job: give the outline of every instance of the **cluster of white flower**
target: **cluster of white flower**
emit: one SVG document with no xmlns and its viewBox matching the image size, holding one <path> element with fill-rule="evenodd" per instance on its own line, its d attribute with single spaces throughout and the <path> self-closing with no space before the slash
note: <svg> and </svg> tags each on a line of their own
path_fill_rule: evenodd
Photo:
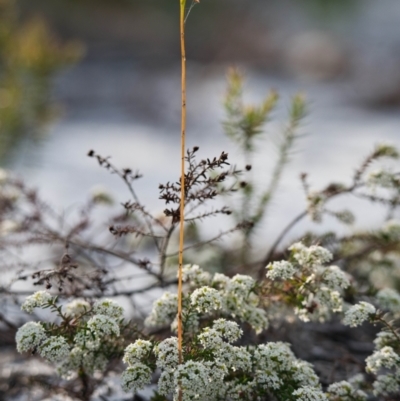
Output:
<svg viewBox="0 0 400 401">
<path fill-rule="evenodd" d="M 329 266 L 325 267 L 321 265 L 332 259 L 332 255 L 329 251 L 322 247 L 313 245 L 314 246 L 307 247 L 299 241 L 289 248 L 291 251 L 292 263 L 287 261 L 281 261 L 270 263 L 267 267 L 267 277 L 273 280 L 279 279 L 284 280 L 289 280 L 296 277 L 296 282 L 291 283 L 297 290 L 300 297 L 295 301 L 300 303 L 294 309 L 295 314 L 302 320 L 306 322 L 313 320 L 324 321 L 330 317 L 332 312 L 341 312 L 343 308 L 343 304 L 342 291 L 350 286 L 350 276 L 344 272 L 337 266 Z"/>
<path fill-rule="evenodd" d="M 174 374 L 174 379 L 176 384 L 180 383 L 179 386 L 175 386 L 176 390 L 174 396 L 174 400 L 178 400 L 179 389 L 181 389 L 183 394 L 182 401 L 190 401 L 196 399 L 204 400 L 204 396 L 208 389 L 209 379 L 211 375 L 210 371 L 204 363 L 189 360 L 183 364 L 178 366 Z"/>
<path fill-rule="evenodd" d="M 157 366 L 165 370 L 174 370 L 177 365 L 179 361 L 178 348 L 178 337 L 171 337 L 166 339 L 157 345 L 154 349 L 154 351 L 157 357 Z"/>
<path fill-rule="evenodd" d="M 77 299 L 64 306 L 64 314 L 58 313 L 62 320 L 67 316 L 74 317 L 74 324 L 70 327 L 75 330 L 70 336 L 54 335 L 54 326 L 49 334 L 41 323 L 29 322 L 22 326 L 16 334 L 17 350 L 20 352 L 33 351 L 37 350 L 40 355 L 47 360 L 58 365 L 57 370 L 61 377 L 69 379 L 73 377 L 81 367 L 88 374 L 92 374 L 98 370 L 104 370 L 108 362 L 106 355 L 107 346 L 112 344 L 116 337 L 120 336 L 120 327 L 116 319 L 121 320 L 123 309 L 113 301 L 107 299 L 96 302 L 92 309 L 88 301 Z M 36 307 L 45 307 L 50 303 L 54 303 L 54 298 L 45 291 L 39 291 L 26 299 L 22 307 L 25 311 L 30 312 Z"/>
<path fill-rule="evenodd" d="M 84 327 L 74 335 L 74 343 L 78 346 L 84 349 L 91 350 L 96 350 L 100 347 L 101 343 L 101 338 L 88 328 Z"/>
<path fill-rule="evenodd" d="M 224 339 L 230 343 L 232 343 L 236 341 L 242 336 L 243 332 L 237 323 L 232 321 L 228 321 L 224 319 L 218 319 L 213 322 L 213 329 L 217 331 Z"/>
<path fill-rule="evenodd" d="M 41 356 L 51 362 L 55 363 L 63 361 L 64 359 L 68 357 L 70 351 L 70 347 L 65 338 L 61 336 L 50 336 L 40 345 L 39 350 Z"/>
<path fill-rule="evenodd" d="M 292 395 L 295 396 L 297 401 L 328 401 L 328 399 L 325 393 L 324 393 L 318 388 L 313 387 L 309 386 L 303 386 L 293 392 Z"/>
<path fill-rule="evenodd" d="M 140 362 L 137 362 L 130 366 L 122 373 L 121 378 L 121 383 L 122 389 L 126 392 L 132 391 L 135 392 L 138 390 L 143 388 L 151 382 L 152 371 L 148 366 Z"/>
<path fill-rule="evenodd" d="M 218 310 L 222 308 L 222 298 L 220 292 L 208 286 L 204 286 L 197 289 L 190 295 L 191 305 L 196 309 L 198 313 L 208 313 L 214 310 Z"/>
<path fill-rule="evenodd" d="M 391 394 L 395 394 L 399 392 L 400 386 L 400 374 L 387 374 L 383 375 L 378 375 L 376 380 L 373 384 L 374 389 L 374 393 L 376 396 L 380 395 L 387 396 Z"/>
<path fill-rule="evenodd" d="M 120 335 L 120 331 L 119 326 L 115 319 L 105 315 L 95 315 L 87 322 L 87 326 L 90 331 L 94 333 L 95 337 L 102 338 L 106 336 L 114 336 L 118 337 Z"/>
<path fill-rule="evenodd" d="M 371 304 L 367 302 L 362 301 L 357 304 L 352 306 L 345 312 L 345 316 L 343 320 L 343 324 L 353 327 L 359 326 L 364 322 L 371 318 L 376 312 L 376 308 Z"/>
<path fill-rule="evenodd" d="M 378 292 L 376 296 L 378 303 L 382 308 L 391 312 L 396 316 L 400 314 L 400 295 L 396 290 L 388 288 L 386 288 L 379 291 Z"/>
<path fill-rule="evenodd" d="M 259 303 L 259 297 L 253 292 L 256 286 L 255 281 L 249 276 L 237 274 L 227 282 L 223 289 L 220 290 L 223 300 L 223 311 L 226 315 L 234 317 L 242 321 L 249 323 L 258 334 L 263 330 L 268 327 L 268 321 L 265 310 L 258 307 Z"/>
<path fill-rule="evenodd" d="M 395 346 L 398 340 L 395 336 L 391 331 L 382 331 L 377 334 L 377 336 L 375 340 L 374 339 L 375 348 L 377 349 L 381 349 L 386 346 Z"/>
<path fill-rule="evenodd" d="M 38 291 L 32 295 L 26 298 L 26 299 L 23 304 L 22 303 L 21 309 L 28 313 L 32 313 L 34 308 L 38 307 L 42 307 L 48 304 L 53 298 L 47 291 Z"/>
<path fill-rule="evenodd" d="M 351 383 L 345 380 L 332 384 L 328 387 L 327 392 L 328 399 L 332 401 L 365 401 L 368 396 L 365 392 L 357 388 Z"/>
<path fill-rule="evenodd" d="M 65 304 L 65 314 L 68 316 L 78 317 L 79 316 L 86 313 L 91 310 L 91 306 L 90 306 L 89 302 L 86 301 L 82 299 L 75 299 L 67 304 L 66 306 Z"/>
<path fill-rule="evenodd" d="M 123 360 L 126 364 L 131 365 L 134 363 L 139 361 L 151 352 L 153 347 L 152 343 L 149 341 L 138 339 L 134 343 L 129 345 L 125 350 Z"/>
<path fill-rule="evenodd" d="M 16 343 L 17 349 L 19 353 L 25 352 L 36 349 L 47 337 L 45 330 L 41 323 L 32 322 L 28 322 L 18 329 L 16 336 Z"/>
<path fill-rule="evenodd" d="M 331 252 L 324 248 L 320 246 L 314 245 L 307 247 L 300 242 L 298 242 L 294 244 L 288 249 L 293 252 L 292 253 L 293 258 L 302 266 L 309 267 L 319 266 L 332 260 L 332 256 Z"/>
<path fill-rule="evenodd" d="M 329 288 L 337 290 L 344 289 L 350 286 L 350 276 L 338 267 L 339 266 L 332 265 L 325 269 L 322 275 L 323 280 Z"/>
<path fill-rule="evenodd" d="M 281 279 L 286 280 L 291 279 L 296 272 L 295 268 L 290 262 L 286 261 L 277 261 L 269 264 L 266 268 L 268 271 L 266 275 L 269 278 L 273 280 L 277 279 Z"/>
<path fill-rule="evenodd" d="M 178 298 L 177 294 L 173 294 L 166 291 L 161 297 L 161 298 L 154 302 L 152 310 L 150 314 L 145 321 L 145 326 L 161 326 L 170 324 L 175 318 L 177 314 L 178 308 Z"/>
<path fill-rule="evenodd" d="M 211 281 L 211 274 L 203 270 L 197 265 L 186 265 L 182 267 L 182 271 L 183 281 L 188 282 L 192 285 L 198 287 L 206 286 L 210 285 Z"/>
<path fill-rule="evenodd" d="M 112 318 L 117 320 L 121 318 L 123 314 L 123 309 L 119 304 L 114 301 L 110 299 L 101 299 L 94 304 L 93 309 L 94 313 L 98 315 L 104 315 Z"/>
<path fill-rule="evenodd" d="M 190 306 L 192 310 L 185 318 L 185 325 L 190 329 L 196 329 L 198 325 L 198 316 L 195 316 L 194 311 L 199 315 L 212 313 L 214 311 L 221 311 L 223 315 L 232 316 L 242 321 L 246 321 L 254 328 L 257 333 L 268 327 L 268 322 L 265 311 L 258 307 L 259 303 L 259 298 L 254 292 L 256 285 L 255 280 L 246 275 L 236 275 L 231 278 L 219 273 L 212 278 L 209 274 L 205 272 L 197 266 L 192 266 L 188 265 L 184 267 L 184 279 L 189 281 L 189 285 L 194 288 L 200 284 L 208 283 L 210 285 L 203 285 L 193 291 L 190 296 L 184 298 L 184 308 Z M 149 316 L 145 321 L 146 326 L 160 326 L 172 323 L 172 329 L 176 328 L 177 323 L 176 319 L 177 311 L 177 295 L 166 292 L 161 298 L 154 302 L 152 311 Z"/>
<path fill-rule="evenodd" d="M 399 348 L 399 340 L 393 333 L 385 332 L 381 332 L 375 341 L 376 349 L 373 354 L 366 359 L 366 371 L 377 375 L 375 382 L 373 383 L 374 393 L 377 396 L 381 395 L 386 396 L 393 393 L 399 393 L 400 389 L 400 356 L 398 352 Z M 392 346 L 386 345 L 387 343 L 392 344 L 396 347 L 396 351 Z M 385 374 L 378 375 L 381 371 Z"/>
<path fill-rule="evenodd" d="M 366 370 L 371 373 L 376 373 L 382 368 L 390 369 L 393 368 L 400 369 L 400 356 L 395 352 L 393 348 L 389 346 L 386 346 L 376 351 L 366 359 Z"/>
</svg>

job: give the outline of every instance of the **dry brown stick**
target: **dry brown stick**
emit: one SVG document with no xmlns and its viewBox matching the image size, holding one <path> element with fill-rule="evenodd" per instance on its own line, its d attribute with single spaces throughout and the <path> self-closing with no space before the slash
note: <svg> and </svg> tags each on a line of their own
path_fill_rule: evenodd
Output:
<svg viewBox="0 0 400 401">
<path fill-rule="evenodd" d="M 181 54 L 181 89 L 182 93 L 181 106 L 181 188 L 180 211 L 180 225 L 179 248 L 178 285 L 178 347 L 179 363 L 183 363 L 183 354 L 182 349 L 183 343 L 182 310 L 182 274 L 183 258 L 184 236 L 184 215 L 185 193 L 185 148 L 186 114 L 186 62 L 185 39 L 185 10 L 186 0 L 180 0 L 180 32 Z M 182 401 L 182 390 L 180 386 L 179 393 L 179 401 Z"/>
</svg>

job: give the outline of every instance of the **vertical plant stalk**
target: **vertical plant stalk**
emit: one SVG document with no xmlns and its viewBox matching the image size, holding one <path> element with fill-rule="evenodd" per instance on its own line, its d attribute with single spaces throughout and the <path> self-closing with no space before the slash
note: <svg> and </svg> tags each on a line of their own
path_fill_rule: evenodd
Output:
<svg viewBox="0 0 400 401">
<path fill-rule="evenodd" d="M 184 237 L 184 217 L 185 195 L 185 145 L 186 123 L 186 62 L 185 39 L 185 10 L 186 0 L 180 0 L 180 32 L 181 54 L 181 92 L 182 96 L 181 111 L 181 188 L 180 211 L 180 225 L 179 248 L 178 282 L 178 346 L 179 364 L 183 362 L 182 348 L 183 338 L 182 313 L 182 273 L 183 259 Z M 180 387 L 179 392 L 179 400 L 182 401 L 182 390 Z"/>
</svg>

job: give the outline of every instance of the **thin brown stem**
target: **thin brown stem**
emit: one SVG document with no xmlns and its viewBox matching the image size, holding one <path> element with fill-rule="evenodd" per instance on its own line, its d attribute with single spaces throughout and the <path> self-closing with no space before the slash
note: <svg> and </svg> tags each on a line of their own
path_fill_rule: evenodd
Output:
<svg viewBox="0 0 400 401">
<path fill-rule="evenodd" d="M 178 347 L 179 363 L 182 364 L 183 360 L 183 354 L 182 350 L 183 346 L 182 306 L 182 275 L 183 259 L 184 237 L 184 216 L 185 194 L 185 144 L 186 122 L 186 62 L 185 39 L 185 10 L 186 0 L 180 0 L 180 32 L 181 54 L 181 88 L 182 92 L 181 105 L 181 184 L 180 215 L 179 255 L 178 280 Z M 182 390 L 180 386 L 179 393 L 179 401 L 182 401 Z"/>
</svg>

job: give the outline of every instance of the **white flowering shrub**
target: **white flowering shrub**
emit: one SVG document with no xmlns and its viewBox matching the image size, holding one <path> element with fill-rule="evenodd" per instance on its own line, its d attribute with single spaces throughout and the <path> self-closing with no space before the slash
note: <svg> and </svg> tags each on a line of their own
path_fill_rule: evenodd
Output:
<svg viewBox="0 0 400 401">
<path fill-rule="evenodd" d="M 121 331 L 125 330 L 126 326 L 123 319 L 123 308 L 112 300 L 108 299 L 99 300 L 91 304 L 87 301 L 82 299 L 76 299 L 64 305 L 58 305 L 57 298 L 45 291 L 40 291 L 28 297 L 22 305 L 21 309 L 29 313 L 33 312 L 35 308 L 48 309 L 57 316 L 59 323 L 37 322 L 28 322 L 18 329 L 16 336 L 16 345 L 19 352 L 36 352 L 46 360 L 56 365 L 57 371 L 61 377 L 69 379 L 84 375 L 91 375 L 95 372 L 103 372 L 112 358 L 121 357 L 122 349 L 120 337 Z"/>
<path fill-rule="evenodd" d="M 228 164 L 228 153 L 222 152 L 218 157 L 197 159 L 198 146 L 186 150 L 186 170 L 179 177 L 159 185 L 159 198 L 165 202 L 163 213 L 152 213 L 140 201 L 133 184 L 142 174 L 130 168 L 117 168 L 110 159 L 90 150 L 88 156 L 123 181 L 129 191 L 129 199 L 122 203 L 123 211 L 108 217 L 106 237 L 92 210 L 111 205 L 116 197 L 101 190 L 93 192 L 78 213 L 60 215 L 23 182 L 0 170 L 0 257 L 5 268 L 21 267 L 8 285 L 1 288 L 0 299 L 7 306 L 20 302 L 22 295 L 13 285 L 21 280 L 47 288 L 27 297 L 20 308 L 29 314 L 45 308 L 42 321 L 27 322 L 18 329 L 15 338 L 17 352 L 34 354 L 53 365 L 61 379 L 41 382 L 35 388 L 51 388 L 50 400 L 58 394 L 85 401 L 105 399 L 116 389 L 109 383 L 117 378 L 128 399 L 148 386 L 155 390 L 151 401 L 255 401 L 363 401 L 396 397 L 400 392 L 400 283 L 400 222 L 395 219 L 400 205 L 400 178 L 393 166 L 376 168 L 382 160 L 394 163 L 400 157 L 397 148 L 386 144 L 377 145 L 354 171 L 347 184 L 332 182 L 319 190 L 310 187 L 306 173 L 301 174 L 307 207 L 282 228 L 276 239 L 265 239 L 266 250 L 257 246 L 260 225 L 264 220 L 296 141 L 300 122 L 307 112 L 303 95 L 294 96 L 290 105 L 288 123 L 279 139 L 277 160 L 266 185 L 258 187 L 251 173 L 256 142 L 278 101 L 278 95 L 272 90 L 259 106 L 245 104 L 242 97 L 243 77 L 236 69 L 229 73 L 225 106 L 227 117 L 223 124 L 226 135 L 240 147 L 244 161 L 242 170 Z M 334 232 L 306 233 L 289 246 L 287 235 L 297 223 L 308 217 L 314 223 L 322 223 L 327 216 L 347 225 L 353 224 L 356 218 L 350 210 L 331 210 L 331 201 L 341 195 L 354 196 L 385 207 L 388 218 L 381 226 L 373 230 L 342 235 Z M 219 215 L 230 216 L 232 225 L 213 238 L 203 238 L 196 225 L 200 220 Z M 178 227 L 186 239 L 183 272 L 184 290 L 176 294 L 176 267 L 184 251 L 176 247 Z M 45 247 L 47 256 L 37 263 L 20 262 L 21 248 Z M 336 355 L 337 333 L 343 341 L 349 336 L 353 349 L 361 349 L 363 359 L 354 356 L 350 346 L 340 345 L 346 355 Z M 207 209 L 208 202 L 227 195 L 236 197 L 229 207 Z M 124 322 L 128 313 L 112 298 L 123 298 L 125 305 L 133 305 L 135 321 Z M 146 316 L 147 296 L 162 289 L 163 293 Z M 329 375 L 317 363 L 320 354 L 330 369 Z M 1 323 L 10 328 L 15 326 L 1 312 Z M 235 241 L 217 241 L 233 233 Z M 0 382 L 0 392 L 12 380 Z M 200 2 L 194 0 L 187 12 Z M 183 12 L 186 0 L 180 0 Z M 120 393 L 115 399 L 126 399 Z"/>
</svg>

